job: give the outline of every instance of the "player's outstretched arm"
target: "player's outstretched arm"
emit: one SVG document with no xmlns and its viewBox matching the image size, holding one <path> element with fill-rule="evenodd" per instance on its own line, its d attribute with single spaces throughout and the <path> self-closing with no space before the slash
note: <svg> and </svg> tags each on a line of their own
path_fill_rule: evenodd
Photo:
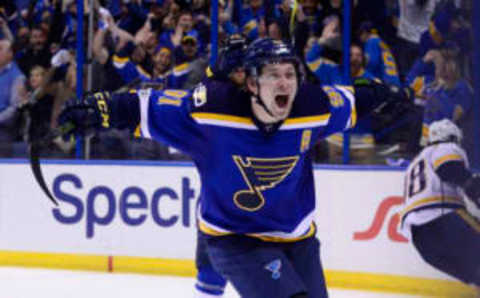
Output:
<svg viewBox="0 0 480 298">
<path fill-rule="evenodd" d="M 103 130 L 113 128 L 130 128 L 134 129 L 138 124 L 140 120 L 139 100 L 137 94 L 133 93 L 121 93 L 111 94 L 108 92 L 98 92 L 87 96 L 80 102 L 73 100 L 68 101 L 59 116 L 59 126 L 69 125 L 73 125 L 74 129 L 72 133 L 84 134 L 88 131 L 92 131 Z"/>
<path fill-rule="evenodd" d="M 397 115 L 402 115 L 413 107 L 412 94 L 411 90 L 407 88 L 400 88 L 394 85 L 385 84 L 372 79 L 358 79 L 354 81 L 356 107 L 358 118 L 371 114 L 393 114 L 393 119 Z"/>
</svg>

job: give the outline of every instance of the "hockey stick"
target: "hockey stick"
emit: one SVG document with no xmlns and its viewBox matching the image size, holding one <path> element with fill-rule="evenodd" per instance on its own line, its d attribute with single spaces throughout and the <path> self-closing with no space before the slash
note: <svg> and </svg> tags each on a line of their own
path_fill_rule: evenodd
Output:
<svg viewBox="0 0 480 298">
<path fill-rule="evenodd" d="M 75 129 L 75 124 L 68 122 L 63 125 L 57 128 L 52 130 L 43 138 L 34 142 L 30 137 L 29 139 L 29 159 L 31 168 L 34 176 L 37 182 L 47 197 L 52 201 L 55 206 L 58 206 L 58 202 L 56 201 L 54 197 L 51 193 L 45 181 L 43 173 L 42 174 L 40 159 L 39 155 L 41 147 L 49 143 L 58 137 L 60 137 L 70 133 Z M 123 92 L 134 86 L 139 83 L 142 79 L 137 78 L 125 86 L 121 87 L 112 93 L 118 93 Z M 29 102 L 30 106 L 26 108 L 28 115 L 29 121 L 29 125 L 32 125 L 31 120 L 32 118 L 30 114 L 31 110 L 31 106 L 36 102 L 35 93 L 34 93 L 31 98 Z"/>
<path fill-rule="evenodd" d="M 47 186 L 42 173 L 40 165 L 40 160 L 39 155 L 41 147 L 46 144 L 58 137 L 67 134 L 72 131 L 76 127 L 71 123 L 69 122 L 64 125 L 53 130 L 44 138 L 38 141 L 31 141 L 29 145 L 29 157 L 31 169 L 37 182 L 43 191 L 46 195 L 54 204 L 54 205 L 58 206 L 58 202 L 57 202 Z"/>
</svg>

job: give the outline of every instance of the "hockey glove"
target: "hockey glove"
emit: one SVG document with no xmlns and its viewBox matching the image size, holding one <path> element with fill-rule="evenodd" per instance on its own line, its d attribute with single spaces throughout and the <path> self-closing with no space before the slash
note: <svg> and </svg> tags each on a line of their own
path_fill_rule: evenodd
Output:
<svg viewBox="0 0 480 298">
<path fill-rule="evenodd" d="M 246 42 L 244 38 L 233 38 L 228 40 L 226 46 L 220 49 L 217 59 L 214 65 L 211 69 L 212 74 L 213 74 L 212 78 L 217 80 L 228 81 L 229 79 L 229 75 L 237 68 L 243 66 L 243 60 L 246 48 Z"/>
<path fill-rule="evenodd" d="M 75 127 L 71 130 L 70 130 L 68 135 L 63 138 L 68 138 L 72 134 L 79 134 L 86 135 L 94 132 L 98 130 L 107 129 L 110 127 L 110 118 L 108 101 L 110 100 L 110 94 L 107 92 L 99 92 L 86 96 L 82 102 L 78 102 L 74 100 L 71 100 L 67 102 L 59 116 L 59 120 L 58 122 L 60 127 L 69 126 Z"/>
<path fill-rule="evenodd" d="M 401 88 L 397 86 L 382 83 L 376 80 L 366 79 L 356 79 L 353 84 L 357 101 L 357 110 L 359 117 L 360 117 L 370 114 L 376 117 L 386 118 L 390 119 L 389 121 L 400 118 L 413 108 L 412 91 L 408 88 Z"/>
<path fill-rule="evenodd" d="M 466 181 L 463 187 L 465 194 L 474 202 L 478 209 L 479 207 L 480 209 L 480 175 L 479 173 L 475 173 Z"/>
</svg>

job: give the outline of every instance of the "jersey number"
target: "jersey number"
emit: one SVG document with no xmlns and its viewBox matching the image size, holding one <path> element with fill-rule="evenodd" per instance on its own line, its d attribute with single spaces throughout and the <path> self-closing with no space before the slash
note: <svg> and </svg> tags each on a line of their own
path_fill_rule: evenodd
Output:
<svg viewBox="0 0 480 298">
<path fill-rule="evenodd" d="M 408 197 L 411 197 L 421 192 L 425 189 L 426 185 L 425 165 L 425 161 L 423 159 L 413 166 L 410 172 L 409 171 L 407 190 L 408 188 Z"/>
</svg>

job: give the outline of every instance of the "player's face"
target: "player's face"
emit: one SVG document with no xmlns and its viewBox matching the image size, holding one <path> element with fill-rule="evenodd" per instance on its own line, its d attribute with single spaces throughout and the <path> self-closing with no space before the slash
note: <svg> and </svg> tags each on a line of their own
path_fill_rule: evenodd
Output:
<svg viewBox="0 0 480 298">
<path fill-rule="evenodd" d="M 259 93 L 261 99 L 274 116 L 275 120 L 282 120 L 287 118 L 292 106 L 298 87 L 297 76 L 295 68 L 292 63 L 278 63 L 274 64 L 268 64 L 263 67 L 260 77 L 258 78 L 259 88 L 256 93 Z"/>
</svg>

